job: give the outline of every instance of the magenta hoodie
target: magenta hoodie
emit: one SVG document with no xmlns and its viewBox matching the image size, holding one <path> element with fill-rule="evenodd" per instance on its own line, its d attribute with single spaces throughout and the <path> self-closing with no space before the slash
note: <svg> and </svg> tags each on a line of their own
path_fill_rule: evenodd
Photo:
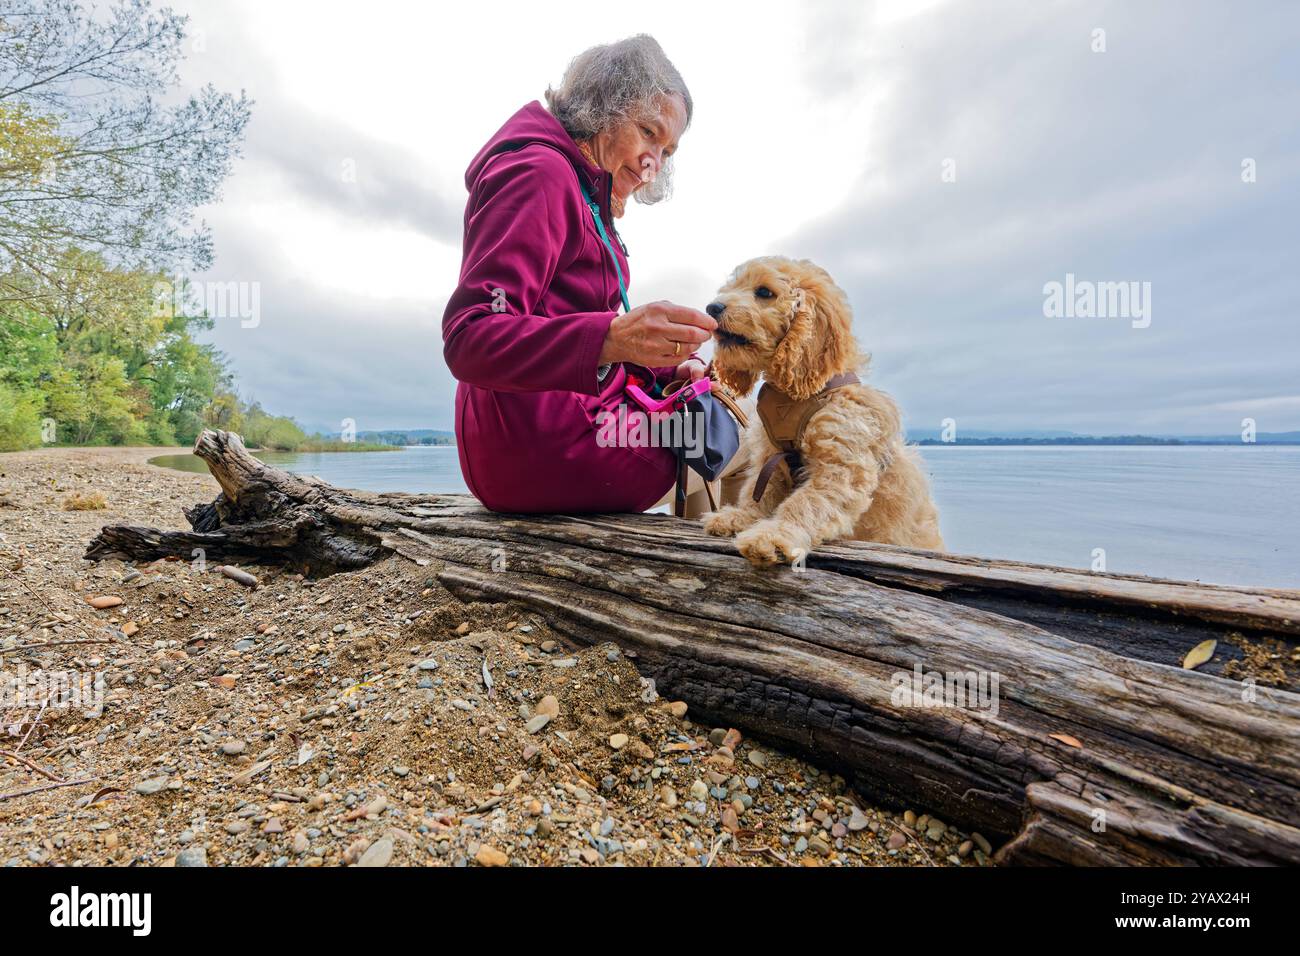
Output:
<svg viewBox="0 0 1300 956">
<path fill-rule="evenodd" d="M 673 486 L 676 460 L 668 449 L 603 447 L 596 442 L 597 414 L 623 403 L 626 369 L 614 365 L 603 384 L 597 382 L 598 357 L 620 301 L 615 269 L 579 189 L 579 175 L 599 204 L 626 283 L 630 284 L 626 253 L 610 215 L 611 174 L 589 163 L 557 120 L 536 100 L 515 113 L 479 152 L 466 171 L 467 200 L 460 278 L 443 316 L 444 357 L 457 382 L 455 430 L 463 476 L 472 493 L 490 510 L 508 512 L 645 511 Z M 653 370 L 664 382 L 673 368 Z"/>
</svg>

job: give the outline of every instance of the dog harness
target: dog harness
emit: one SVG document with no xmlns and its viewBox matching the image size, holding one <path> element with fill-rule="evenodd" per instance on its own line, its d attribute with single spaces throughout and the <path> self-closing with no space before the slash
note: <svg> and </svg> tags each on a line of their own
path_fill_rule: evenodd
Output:
<svg viewBox="0 0 1300 956">
<path fill-rule="evenodd" d="M 799 448 L 804 431 L 811 417 L 829 401 L 833 391 L 848 385 L 861 383 L 859 378 L 854 372 L 846 372 L 831 378 L 819 392 L 804 400 L 797 401 L 768 381 L 763 384 L 757 400 L 757 411 L 768 438 L 779 450 L 767 459 L 760 470 L 753 493 L 753 501 L 760 501 L 772 476 L 781 463 L 785 462 L 794 485 L 799 484 L 798 471 L 802 464 L 802 456 Z M 883 462 L 881 468 L 887 467 L 888 462 Z"/>
</svg>

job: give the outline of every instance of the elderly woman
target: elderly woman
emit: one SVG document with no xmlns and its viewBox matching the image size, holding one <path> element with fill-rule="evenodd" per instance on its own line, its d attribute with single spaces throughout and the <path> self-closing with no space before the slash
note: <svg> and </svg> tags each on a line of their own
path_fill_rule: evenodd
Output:
<svg viewBox="0 0 1300 956">
<path fill-rule="evenodd" d="M 462 269 L 443 318 L 444 356 L 458 384 L 455 427 L 463 476 L 473 494 L 492 511 L 523 512 L 642 511 L 665 500 L 674 483 L 677 462 L 670 448 L 604 447 L 597 440 L 598 417 L 626 401 L 627 365 L 649 368 L 659 382 L 705 375 L 705 364 L 693 352 L 717 327 L 713 319 L 698 310 L 662 301 L 629 308 L 624 290 L 629 280 L 627 250 L 615 226 L 629 196 L 654 204 L 669 194 L 671 159 L 691 119 L 693 103 L 683 79 L 654 39 L 643 35 L 586 51 L 571 62 L 558 90 L 547 89 L 545 107 L 535 101 L 517 111 L 485 145 L 468 167 Z"/>
</svg>

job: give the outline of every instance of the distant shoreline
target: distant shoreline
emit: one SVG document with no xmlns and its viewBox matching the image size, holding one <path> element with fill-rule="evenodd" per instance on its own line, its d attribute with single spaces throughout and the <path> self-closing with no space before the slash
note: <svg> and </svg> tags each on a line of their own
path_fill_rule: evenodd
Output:
<svg viewBox="0 0 1300 956">
<path fill-rule="evenodd" d="M 394 445 L 372 442 L 330 442 L 324 443 L 308 441 L 303 447 L 288 449 L 251 445 L 247 447 L 248 451 L 256 453 L 275 452 L 290 454 L 338 452 L 379 452 L 400 450 L 404 447 L 419 447 Z M 46 443 L 31 449 L 14 449 L 13 451 L 33 451 L 43 449 L 77 450 L 103 448 L 122 448 L 157 449 L 160 454 L 166 454 L 173 449 L 178 448 L 182 449 L 176 454 L 193 453 L 193 449 L 188 446 L 158 445 L 71 444 L 57 443 Z"/>
<path fill-rule="evenodd" d="M 260 448 L 250 448 L 249 451 L 261 452 L 272 451 L 283 451 L 287 453 L 319 453 L 342 452 L 348 453 L 365 452 L 374 452 L 400 450 L 400 446 L 369 442 L 344 442 L 340 441 L 320 442 L 309 441 L 294 449 Z"/>
<path fill-rule="evenodd" d="M 1075 446 L 1162 447 L 1166 446 L 1229 447 L 1243 446 L 1248 447 L 1294 447 L 1300 445 L 1300 441 L 1261 441 L 1253 442 L 1182 439 L 1136 438 L 1132 439 L 1099 437 L 1101 438 L 1065 438 L 1045 439 L 1023 438 L 977 438 L 948 441 L 927 438 L 909 443 L 924 447 L 963 446 L 1019 447 L 1030 446 Z"/>
</svg>

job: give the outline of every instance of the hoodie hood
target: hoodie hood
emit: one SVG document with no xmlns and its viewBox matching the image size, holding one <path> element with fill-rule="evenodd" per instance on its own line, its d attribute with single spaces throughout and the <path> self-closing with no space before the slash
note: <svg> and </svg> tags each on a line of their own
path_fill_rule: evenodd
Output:
<svg viewBox="0 0 1300 956">
<path fill-rule="evenodd" d="M 610 193 L 612 186 L 612 176 L 604 170 L 591 164 L 582 153 L 577 144 L 560 123 L 539 101 L 533 101 L 520 109 L 488 140 L 471 162 L 465 173 L 466 188 L 471 191 L 489 160 L 500 153 L 514 151 L 532 144 L 543 144 L 559 152 L 566 157 L 593 196 L 599 197 L 605 218 L 609 220 Z"/>
</svg>

